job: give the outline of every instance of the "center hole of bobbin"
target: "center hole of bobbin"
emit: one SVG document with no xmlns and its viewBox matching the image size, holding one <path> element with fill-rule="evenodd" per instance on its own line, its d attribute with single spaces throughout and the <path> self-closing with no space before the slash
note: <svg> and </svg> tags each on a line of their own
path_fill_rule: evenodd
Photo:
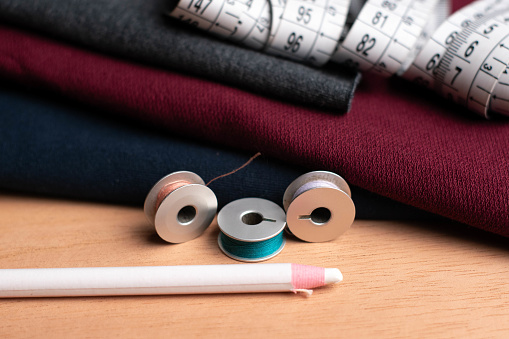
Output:
<svg viewBox="0 0 509 339">
<path fill-rule="evenodd" d="M 330 210 L 324 207 L 321 207 L 314 209 L 310 215 L 310 218 L 313 223 L 320 225 L 327 223 L 330 219 L 331 218 L 331 214 Z"/>
<path fill-rule="evenodd" d="M 194 206 L 189 205 L 187 206 L 186 206 L 181 209 L 180 210 L 177 215 L 177 219 L 179 223 L 184 224 L 190 223 L 195 217 L 196 215 L 196 210 Z"/>
<path fill-rule="evenodd" d="M 260 223 L 264 220 L 263 216 L 259 213 L 255 212 L 248 212 L 241 217 L 241 219 L 244 224 L 251 225 L 256 225 Z"/>
</svg>

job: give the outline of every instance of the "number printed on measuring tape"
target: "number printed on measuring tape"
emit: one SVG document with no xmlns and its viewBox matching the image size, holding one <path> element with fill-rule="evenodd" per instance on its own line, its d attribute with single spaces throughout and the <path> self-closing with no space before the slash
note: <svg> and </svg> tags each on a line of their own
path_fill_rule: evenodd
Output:
<svg viewBox="0 0 509 339">
<path fill-rule="evenodd" d="M 172 11 L 171 15 L 183 22 L 218 35 L 229 35 L 233 30 L 231 23 L 233 22 L 235 11 L 231 11 L 230 7 L 234 6 L 234 2 L 230 0 L 225 1 L 221 0 L 183 0 L 179 2 L 177 7 Z M 223 21 L 219 24 L 218 20 L 219 17 L 223 17 Z M 233 13 L 233 15 L 226 14 L 226 12 Z"/>
<path fill-rule="evenodd" d="M 509 87 L 506 83 L 507 66 L 509 61 L 509 10 L 509 4 L 502 1 L 479 1 L 473 3 L 457 12 L 449 18 L 438 28 L 409 69 L 403 76 L 407 79 L 436 90 L 445 97 L 464 106 L 481 115 L 487 117 L 490 110 L 506 115 L 509 111 Z"/>
<path fill-rule="evenodd" d="M 272 19 L 272 27 L 271 34 L 266 51 L 271 54 L 283 56 L 292 59 L 313 64 L 313 65 L 320 66 L 328 62 L 336 47 L 345 23 L 348 12 L 348 7 L 349 1 L 337 0 L 287 0 L 283 7 L 278 12 L 279 16 L 275 15 Z"/>
<path fill-rule="evenodd" d="M 434 28 L 427 25 L 434 14 L 433 11 L 439 2 L 435 0 L 424 1 L 420 0 L 369 0 L 364 6 L 345 39 L 333 57 L 333 61 L 353 63 L 364 71 L 372 70 L 387 76 L 403 72 L 424 32 Z"/>
<path fill-rule="evenodd" d="M 213 34 L 245 45 L 254 49 L 263 49 L 270 34 L 270 4 L 264 0 L 181 0 L 176 7 L 170 14 L 172 17 Z"/>
<path fill-rule="evenodd" d="M 409 80 L 429 88 L 485 117 L 491 112 L 509 115 L 509 0 L 478 0 L 461 9 L 449 17 L 450 0 L 368 0 L 362 5 L 363 0 L 307 0 L 181 0 L 170 15 L 186 23 L 248 47 L 293 60 L 319 66 L 331 61 L 345 64 L 363 71 L 373 71 L 383 76 L 400 75 Z"/>
</svg>

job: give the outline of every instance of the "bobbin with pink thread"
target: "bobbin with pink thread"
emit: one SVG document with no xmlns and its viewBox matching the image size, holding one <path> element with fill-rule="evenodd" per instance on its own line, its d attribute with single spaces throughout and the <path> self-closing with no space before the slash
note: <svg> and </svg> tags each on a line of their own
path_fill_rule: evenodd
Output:
<svg viewBox="0 0 509 339">
<path fill-rule="evenodd" d="M 285 191 L 283 199 L 283 205 L 286 212 L 287 229 L 294 235 L 302 240 L 309 242 L 323 242 L 335 239 L 348 230 L 355 218 L 355 206 L 351 198 L 351 192 L 349 187 L 345 180 L 337 174 L 326 171 L 314 171 L 303 174 L 292 182 Z"/>
<path fill-rule="evenodd" d="M 151 224 L 154 225 L 158 234 L 163 240 L 173 243 L 181 243 L 194 239 L 204 232 L 214 219 L 217 209 L 217 199 L 213 191 L 207 187 L 201 177 L 192 172 L 184 171 L 180 171 L 169 174 L 157 182 L 150 191 L 147 196 L 144 205 L 144 211 Z"/>
</svg>

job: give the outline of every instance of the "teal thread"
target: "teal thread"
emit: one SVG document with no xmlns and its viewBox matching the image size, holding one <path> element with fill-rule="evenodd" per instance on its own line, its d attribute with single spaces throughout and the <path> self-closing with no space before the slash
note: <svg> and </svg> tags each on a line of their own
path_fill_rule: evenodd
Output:
<svg viewBox="0 0 509 339">
<path fill-rule="evenodd" d="M 231 238 L 227 236 L 221 232 L 220 235 L 221 243 L 225 251 L 233 255 L 241 258 L 252 259 L 258 259 L 266 257 L 271 255 L 278 251 L 284 241 L 283 234 L 285 232 L 281 232 L 277 235 L 272 238 L 263 241 L 257 242 L 247 242 L 241 241 Z"/>
</svg>

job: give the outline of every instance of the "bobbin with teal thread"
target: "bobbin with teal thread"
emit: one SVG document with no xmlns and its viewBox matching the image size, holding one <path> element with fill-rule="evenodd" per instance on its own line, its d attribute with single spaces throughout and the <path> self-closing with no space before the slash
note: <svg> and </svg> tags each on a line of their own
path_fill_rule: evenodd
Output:
<svg viewBox="0 0 509 339">
<path fill-rule="evenodd" d="M 218 237 L 218 243 L 221 250 L 229 257 L 236 260 L 248 262 L 257 262 L 267 260 L 275 256 L 281 252 L 285 245 L 284 230 L 286 223 L 286 218 L 285 213 L 281 207 L 274 203 L 265 199 L 253 198 L 244 198 L 232 202 L 223 207 L 218 214 L 217 221 L 220 229 L 220 233 Z"/>
</svg>

